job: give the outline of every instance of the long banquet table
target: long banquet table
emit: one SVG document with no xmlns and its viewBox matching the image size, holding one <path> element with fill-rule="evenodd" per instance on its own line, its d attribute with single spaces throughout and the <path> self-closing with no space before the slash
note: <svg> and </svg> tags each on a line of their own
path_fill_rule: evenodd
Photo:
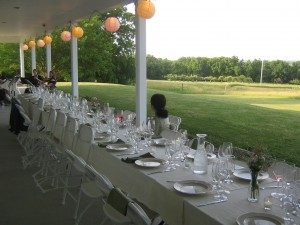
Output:
<svg viewBox="0 0 300 225">
<path fill-rule="evenodd" d="M 191 169 L 180 167 L 173 171 L 169 172 L 149 174 L 163 170 L 163 168 L 148 169 L 139 167 L 134 164 L 122 162 L 120 158 L 127 157 L 132 157 L 132 155 L 119 155 L 127 152 L 113 151 L 109 150 L 94 143 L 90 152 L 88 164 L 90 164 L 99 172 L 108 177 L 115 186 L 119 187 L 131 196 L 144 204 L 150 209 L 160 214 L 163 219 L 170 225 L 231 225 L 236 224 L 236 218 L 243 214 L 251 212 L 264 212 L 263 201 L 266 196 L 276 189 L 268 188 L 260 191 L 260 201 L 257 203 L 251 203 L 247 201 L 248 187 L 250 182 L 235 179 L 233 183 L 228 185 L 226 189 L 230 190 L 229 200 L 226 202 L 197 207 L 198 204 L 208 202 L 214 200 L 213 195 L 197 196 L 190 196 L 179 193 L 173 188 L 173 182 L 168 181 L 191 180 L 199 180 L 211 182 L 210 172 L 206 175 L 197 175 L 193 173 Z M 274 204 L 272 210 L 268 213 L 283 217 L 284 213 L 283 209 Z M 27 108 L 28 112 L 32 113 L 32 105 L 35 101 L 29 101 L 22 98 L 22 104 Z M 268 186 L 277 184 L 270 178 L 260 183 L 260 187 Z M 163 147 L 152 147 L 151 152 L 161 153 L 165 151 Z M 300 224 L 300 218 L 297 216 L 295 224 Z M 122 140 L 122 130 L 118 135 Z M 143 151 L 138 154 L 143 154 Z"/>
<path fill-rule="evenodd" d="M 103 173 L 111 180 L 114 185 L 118 186 L 151 209 L 157 212 L 171 225 L 197 225 L 201 224 L 206 225 L 234 225 L 237 217 L 248 212 L 264 212 L 263 201 L 264 197 L 276 189 L 269 189 L 261 190 L 260 202 L 256 203 L 251 203 L 247 201 L 247 197 L 249 182 L 235 179 L 233 184 L 227 185 L 231 193 L 227 202 L 198 207 L 196 206 L 200 203 L 204 203 L 213 200 L 213 195 L 203 196 L 190 196 L 179 193 L 173 189 L 173 183 L 168 181 L 185 180 L 187 179 L 211 181 L 210 175 L 196 175 L 191 170 L 180 167 L 174 171 L 162 173 L 148 174 L 154 171 L 160 171 L 163 169 L 147 169 L 141 168 L 133 164 L 124 163 L 120 159 L 127 156 L 119 156 L 120 152 L 114 152 L 98 146 L 95 144 L 91 153 L 91 163 L 98 171 Z M 278 206 L 273 206 L 272 210 L 270 213 L 283 216 L 283 210 Z M 260 184 L 262 186 L 275 185 L 274 180 L 268 179 Z M 163 148 L 158 148 L 153 151 L 164 151 Z M 295 224 L 300 224 L 300 219 L 297 223 Z"/>
</svg>

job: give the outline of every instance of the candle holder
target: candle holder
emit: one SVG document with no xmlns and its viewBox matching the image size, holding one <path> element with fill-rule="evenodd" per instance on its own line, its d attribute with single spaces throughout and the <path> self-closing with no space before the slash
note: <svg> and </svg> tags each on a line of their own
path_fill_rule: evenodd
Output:
<svg viewBox="0 0 300 225">
<path fill-rule="evenodd" d="M 270 196 L 268 196 L 264 198 L 264 210 L 269 211 L 272 209 L 273 201 L 272 197 Z"/>
</svg>

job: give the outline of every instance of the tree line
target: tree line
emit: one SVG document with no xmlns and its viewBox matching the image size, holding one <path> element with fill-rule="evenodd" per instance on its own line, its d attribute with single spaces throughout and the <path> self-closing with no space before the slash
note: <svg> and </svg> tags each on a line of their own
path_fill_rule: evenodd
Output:
<svg viewBox="0 0 300 225">
<path fill-rule="evenodd" d="M 212 58 L 204 57 L 183 57 L 176 60 L 172 60 L 157 58 L 150 55 L 147 58 L 147 71 L 148 79 L 163 79 L 176 80 L 199 81 L 240 81 L 240 79 L 245 82 L 259 82 L 261 73 L 262 62 L 260 59 L 248 60 L 242 60 L 235 56 L 231 57 L 216 57 Z M 263 72 L 263 82 L 272 83 L 289 83 L 300 84 L 300 61 L 293 62 L 289 62 L 281 60 L 275 60 L 273 61 L 264 61 Z"/>
<path fill-rule="evenodd" d="M 81 21 L 78 25 L 82 27 L 84 31 L 84 36 L 78 40 L 78 59 L 79 81 L 90 81 L 118 83 L 124 84 L 133 83 L 135 78 L 135 36 L 134 15 L 128 12 L 125 6 L 106 13 L 95 15 Z M 229 82 L 233 81 L 250 82 L 260 82 L 261 63 L 261 59 L 249 60 L 243 60 L 236 57 L 216 57 L 212 58 L 204 57 L 183 57 L 176 60 L 163 59 L 148 55 L 147 58 L 147 79 L 154 79 L 184 80 L 193 81 L 212 81 Z M 300 61 L 293 62 L 289 62 L 281 60 L 264 61 L 263 78 L 263 82 L 274 83 L 289 83 L 300 84 Z M 69 26 L 64 28 L 56 29 L 51 33 L 53 39 L 52 46 L 52 61 L 53 69 L 59 81 L 71 81 L 71 75 L 70 42 L 63 42 L 60 38 L 60 33 L 64 30 L 70 30 Z M 19 67 L 19 44 L 0 43 L 0 74 L 7 76 L 11 76 L 15 74 Z M 115 16 L 119 18 L 121 26 L 118 32 L 112 33 L 105 31 L 103 24 L 105 19 L 109 16 Z M 45 48 L 40 48 L 36 47 L 37 59 L 37 68 L 40 74 L 45 76 L 46 67 Z M 30 50 L 25 51 L 25 68 L 27 77 L 31 74 L 31 57 Z"/>
</svg>

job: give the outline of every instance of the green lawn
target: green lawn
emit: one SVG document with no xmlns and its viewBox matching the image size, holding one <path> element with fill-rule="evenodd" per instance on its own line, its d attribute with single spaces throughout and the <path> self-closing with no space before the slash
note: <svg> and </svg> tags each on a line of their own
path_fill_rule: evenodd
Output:
<svg viewBox="0 0 300 225">
<path fill-rule="evenodd" d="M 171 114 L 182 117 L 182 127 L 188 130 L 190 134 L 203 133 L 207 133 L 210 140 L 217 146 L 224 141 L 231 142 L 236 146 L 244 148 L 251 146 L 260 146 L 268 148 L 272 155 L 283 158 L 300 166 L 300 87 L 293 85 L 275 85 L 243 84 L 233 83 L 229 84 L 221 83 L 187 82 L 155 81 L 148 81 L 148 99 L 154 93 L 159 92 L 165 94 L 167 98 L 167 108 Z M 96 96 L 104 102 L 110 102 L 110 105 L 120 109 L 129 109 L 134 110 L 135 106 L 135 90 L 134 86 L 117 85 L 113 84 L 85 83 L 80 83 L 79 90 L 81 96 Z M 69 92 L 70 89 L 70 83 L 58 83 L 59 88 Z"/>
</svg>

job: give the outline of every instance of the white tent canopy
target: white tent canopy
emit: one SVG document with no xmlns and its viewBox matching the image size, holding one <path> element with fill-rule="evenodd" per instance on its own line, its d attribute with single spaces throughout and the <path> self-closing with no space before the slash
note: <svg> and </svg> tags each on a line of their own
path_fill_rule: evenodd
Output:
<svg viewBox="0 0 300 225">
<path fill-rule="evenodd" d="M 18 43 L 24 41 L 25 38 L 34 37 L 38 35 L 43 35 L 45 30 L 50 31 L 58 27 L 66 26 L 70 21 L 75 21 L 82 18 L 90 16 L 94 11 L 104 12 L 117 7 L 131 3 L 133 0 L 0 0 L 0 42 L 11 42 Z M 45 24 L 45 28 L 43 26 Z"/>
<path fill-rule="evenodd" d="M 71 21 L 73 23 L 83 18 L 91 16 L 95 12 L 103 12 L 131 3 L 135 0 L 41 0 L 0 0 L 0 42 L 20 43 L 20 64 L 21 76 L 24 76 L 24 56 L 22 48 L 22 43 L 26 39 L 32 38 L 43 35 L 45 31 L 50 32 L 56 28 L 65 26 Z M 137 125 L 141 125 L 146 119 L 147 94 L 146 77 L 146 24 L 145 20 L 136 16 L 136 103 Z M 78 71 L 77 48 L 77 38 L 72 37 L 71 46 L 71 51 L 72 91 L 73 95 L 78 96 Z M 51 47 L 47 46 L 46 63 L 48 72 L 51 68 Z M 32 64 L 32 69 L 35 69 L 36 62 L 35 53 L 35 48 L 31 48 Z"/>
</svg>

